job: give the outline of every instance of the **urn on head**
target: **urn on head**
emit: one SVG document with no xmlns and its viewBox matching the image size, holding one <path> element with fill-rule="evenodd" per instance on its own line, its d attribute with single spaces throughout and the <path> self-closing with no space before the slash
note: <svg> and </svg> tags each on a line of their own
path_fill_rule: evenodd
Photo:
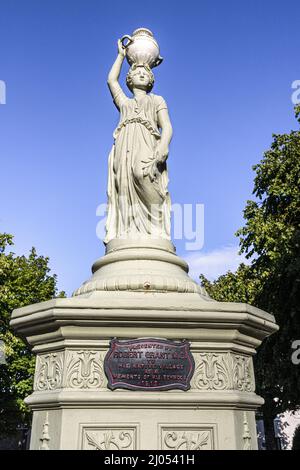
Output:
<svg viewBox="0 0 300 470">
<path fill-rule="evenodd" d="M 154 37 L 152 32 L 148 29 L 144 28 L 139 28 L 133 32 L 132 36 L 124 35 L 121 40 L 123 45 L 126 49 L 126 56 L 127 60 L 130 65 L 136 64 L 139 65 L 148 64 L 148 66 L 152 68 L 158 66 L 164 60 L 159 54 L 159 47 L 157 42 Z M 124 41 L 127 39 L 128 42 L 125 45 Z"/>
</svg>

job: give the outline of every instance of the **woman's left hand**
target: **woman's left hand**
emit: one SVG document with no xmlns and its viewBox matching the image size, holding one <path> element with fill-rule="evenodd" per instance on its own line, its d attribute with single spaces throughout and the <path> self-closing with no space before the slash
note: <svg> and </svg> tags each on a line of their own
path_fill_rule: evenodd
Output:
<svg viewBox="0 0 300 470">
<path fill-rule="evenodd" d="M 168 156 L 169 151 L 168 146 L 164 146 L 158 145 L 156 149 L 156 159 L 157 163 L 164 163 L 166 160 Z"/>
<path fill-rule="evenodd" d="M 142 161 L 145 164 L 142 168 L 144 177 L 149 176 L 151 182 L 153 182 L 157 180 L 158 175 L 160 171 L 159 169 L 159 165 L 163 164 L 166 160 L 168 156 L 169 151 L 168 146 L 164 146 L 158 145 L 156 148 L 154 156 L 152 156 L 149 158 Z"/>
</svg>

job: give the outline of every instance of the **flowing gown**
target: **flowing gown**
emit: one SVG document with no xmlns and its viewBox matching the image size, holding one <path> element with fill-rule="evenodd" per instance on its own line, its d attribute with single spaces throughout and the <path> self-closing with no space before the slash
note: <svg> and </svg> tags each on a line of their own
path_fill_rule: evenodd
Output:
<svg viewBox="0 0 300 470">
<path fill-rule="evenodd" d="M 162 109 L 167 109 L 166 102 L 161 96 L 150 94 L 137 98 L 128 98 L 119 86 L 114 94 L 114 101 L 120 112 L 120 121 L 114 133 L 114 143 L 109 156 L 108 186 L 107 190 L 108 202 L 105 244 L 116 238 L 160 238 L 170 239 L 170 197 L 168 191 L 168 178 L 166 162 L 156 168 L 155 162 L 155 152 L 157 144 L 161 137 L 158 127 L 158 112 Z M 156 177 L 152 177 L 150 169 L 157 169 Z"/>
</svg>

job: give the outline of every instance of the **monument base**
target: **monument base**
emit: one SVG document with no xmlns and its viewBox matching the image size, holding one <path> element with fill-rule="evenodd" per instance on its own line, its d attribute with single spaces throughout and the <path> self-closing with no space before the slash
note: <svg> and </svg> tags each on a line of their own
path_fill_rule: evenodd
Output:
<svg viewBox="0 0 300 470">
<path fill-rule="evenodd" d="M 100 290 L 66 299 L 60 298 L 15 310 L 11 323 L 17 333 L 25 337 L 37 356 L 33 394 L 25 400 L 33 412 L 31 449 L 94 449 L 109 450 L 154 449 L 183 450 L 228 449 L 257 449 L 255 411 L 264 401 L 255 394 L 255 389 L 252 356 L 263 339 L 277 329 L 272 315 L 245 304 L 216 302 L 195 292 L 109 291 Z M 112 390 L 108 388 L 103 364 L 112 338 L 124 339 L 149 338 L 161 338 L 173 341 L 188 340 L 195 364 L 190 390 L 144 391 Z"/>
<path fill-rule="evenodd" d="M 72 449 L 95 450 L 172 450 L 187 451 L 222 449 L 237 449 L 242 450 L 257 449 L 255 417 L 254 411 L 247 411 L 236 409 L 224 409 L 224 405 L 219 408 L 215 407 L 199 409 L 199 403 L 183 403 L 177 396 L 177 405 L 172 407 L 165 400 L 163 409 L 160 403 L 152 403 L 148 409 L 145 402 L 132 408 L 127 405 L 123 407 L 116 403 L 103 405 L 100 409 L 96 402 L 93 407 L 85 408 L 77 401 L 78 397 L 68 397 L 73 403 L 66 404 L 67 397 L 58 399 L 56 406 L 60 402 L 61 409 L 35 411 L 33 421 L 33 431 L 31 443 L 31 449 Z M 224 396 L 225 403 L 228 397 Z M 153 399 L 159 400 L 158 396 Z"/>
</svg>

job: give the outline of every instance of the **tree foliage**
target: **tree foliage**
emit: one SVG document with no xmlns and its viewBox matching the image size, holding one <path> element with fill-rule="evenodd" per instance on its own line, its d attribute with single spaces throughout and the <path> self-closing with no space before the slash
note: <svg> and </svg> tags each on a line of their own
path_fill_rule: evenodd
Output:
<svg viewBox="0 0 300 470">
<path fill-rule="evenodd" d="M 257 293 L 261 285 L 260 280 L 256 277 L 253 269 L 249 266 L 243 263 L 242 262 L 235 273 L 229 272 L 220 276 L 215 282 L 211 282 L 206 279 L 204 275 L 200 275 L 200 279 L 203 286 L 212 297 L 217 301 L 242 302 L 254 305 Z"/>
<path fill-rule="evenodd" d="M 33 247 L 28 257 L 22 256 L 17 256 L 12 252 L 6 252 L 13 243 L 13 236 L 3 232 L 0 236 L 0 338 L 3 342 L 6 359 L 4 364 L 0 364 L 0 436 L 14 434 L 18 425 L 27 425 L 30 421 L 30 413 L 23 400 L 32 390 L 35 361 L 34 357 L 29 348 L 21 339 L 15 336 L 9 324 L 12 311 L 16 308 L 51 299 L 56 295 L 56 275 L 49 275 L 48 257 L 38 256 Z M 63 296 L 64 292 L 58 295 Z"/>
<path fill-rule="evenodd" d="M 253 192 L 255 199 L 247 201 L 244 213 L 245 225 L 235 234 L 239 237 L 241 250 L 251 262 L 249 266 L 242 264 L 234 274 L 230 272 L 220 277 L 214 282 L 210 282 L 201 275 L 202 282 L 209 294 L 217 300 L 248 302 L 273 314 L 280 328 L 278 332 L 266 339 L 258 350 L 255 363 L 257 390 L 265 399 L 264 414 L 272 418 L 283 411 L 300 408 L 300 374 L 299 367 L 291 362 L 293 340 L 300 339 L 300 131 L 296 130 L 286 134 L 275 134 L 270 148 L 259 163 L 253 167 L 256 173 Z M 300 106 L 295 108 L 297 120 L 300 124 Z"/>
</svg>

